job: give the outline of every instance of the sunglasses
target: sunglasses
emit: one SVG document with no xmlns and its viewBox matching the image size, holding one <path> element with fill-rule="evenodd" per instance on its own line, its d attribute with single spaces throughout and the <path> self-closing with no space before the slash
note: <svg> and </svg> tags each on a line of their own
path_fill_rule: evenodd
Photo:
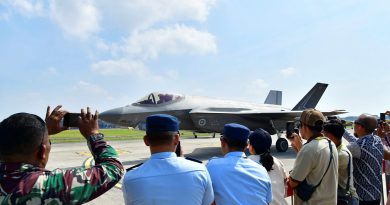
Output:
<svg viewBox="0 0 390 205">
<path fill-rule="evenodd" d="M 355 119 L 354 124 L 360 125 L 363 125 L 360 121 L 356 120 Z"/>
</svg>

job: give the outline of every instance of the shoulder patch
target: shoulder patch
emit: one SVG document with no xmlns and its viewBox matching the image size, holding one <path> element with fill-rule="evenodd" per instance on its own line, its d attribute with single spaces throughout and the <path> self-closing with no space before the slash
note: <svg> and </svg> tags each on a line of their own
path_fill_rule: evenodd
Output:
<svg viewBox="0 0 390 205">
<path fill-rule="evenodd" d="M 199 160 L 194 158 L 189 157 L 185 157 L 186 160 L 188 160 L 202 164 L 202 161 Z"/>
<path fill-rule="evenodd" d="M 217 159 L 221 159 L 219 157 L 213 156 L 215 157 L 211 157 L 209 160 L 209 161 Z"/>
<path fill-rule="evenodd" d="M 144 164 L 142 163 L 138 163 L 140 164 L 137 164 L 126 169 L 127 172 L 132 170 Z"/>
</svg>

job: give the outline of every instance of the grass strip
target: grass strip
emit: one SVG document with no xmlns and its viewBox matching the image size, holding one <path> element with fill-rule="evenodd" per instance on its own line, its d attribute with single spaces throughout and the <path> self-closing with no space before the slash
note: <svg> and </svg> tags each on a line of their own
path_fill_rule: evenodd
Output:
<svg viewBox="0 0 390 205">
<path fill-rule="evenodd" d="M 142 139 L 145 134 L 145 131 L 140 130 L 120 129 L 100 129 L 100 132 L 104 134 L 107 141 L 131 140 L 135 140 Z M 52 143 L 56 143 L 79 142 L 84 142 L 85 140 L 83 136 L 80 133 L 78 129 L 70 129 L 72 130 L 67 130 L 62 132 L 55 135 L 51 135 L 50 138 Z M 194 137 L 192 131 L 181 130 L 180 132 L 181 134 L 181 138 L 189 138 Z M 210 133 L 197 133 L 197 136 L 209 136 L 212 134 Z"/>
</svg>

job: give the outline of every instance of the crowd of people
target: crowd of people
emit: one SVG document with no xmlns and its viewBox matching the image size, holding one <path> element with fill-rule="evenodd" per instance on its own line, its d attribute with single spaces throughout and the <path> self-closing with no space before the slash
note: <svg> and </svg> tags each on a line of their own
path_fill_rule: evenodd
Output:
<svg viewBox="0 0 390 205">
<path fill-rule="evenodd" d="M 338 119 L 327 120 L 319 110 L 309 109 L 302 111 L 299 123 L 299 133 L 293 133 L 290 139 L 292 148 L 298 153 L 291 172 L 287 173 L 282 162 L 270 153 L 272 141 L 270 134 L 261 128 L 251 131 L 243 125 L 234 123 L 225 124 L 220 140 L 221 149 L 224 156 L 219 158 L 215 157 L 208 160 L 206 166 L 196 161 L 179 156 L 175 152 L 180 144 L 180 121 L 175 117 L 164 114 L 151 115 L 146 118 L 146 133 L 143 139 L 151 154 L 150 158 L 136 168 L 125 171 L 114 148 L 107 144 L 98 127 L 98 111 L 92 114 L 90 108 L 82 109 L 78 125 L 80 133 L 84 136 L 96 164 L 89 168 L 55 169 L 51 171 L 44 169 L 48 161 L 51 148 L 50 136 L 68 129 L 61 122 L 67 112 L 58 106 L 52 111 L 48 106 L 45 120 L 35 115 L 27 113 L 16 113 L 0 122 L 0 204 L 81 204 L 95 199 L 110 189 L 123 178 L 122 189 L 125 203 L 129 205 L 242 205 L 268 204 L 277 205 L 286 205 L 286 186 L 293 189 L 294 205 L 333 205 L 340 204 L 379 205 L 382 194 L 388 194 L 382 191 L 382 161 L 390 159 L 390 126 L 372 115 L 362 114 L 353 123 L 353 133 L 349 133 Z M 388 171 L 387 184 L 390 180 L 390 169 Z M 246 148 L 251 155 L 247 157 L 245 153 Z M 343 138 L 349 142 L 344 145 Z"/>
</svg>

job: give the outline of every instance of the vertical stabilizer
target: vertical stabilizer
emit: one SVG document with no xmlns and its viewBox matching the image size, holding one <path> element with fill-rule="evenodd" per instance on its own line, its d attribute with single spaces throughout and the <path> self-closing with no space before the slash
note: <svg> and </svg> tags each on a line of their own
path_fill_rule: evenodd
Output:
<svg viewBox="0 0 390 205">
<path fill-rule="evenodd" d="M 281 105 L 282 103 L 282 91 L 272 90 L 270 90 L 268 95 L 264 103 L 264 104 L 268 104 Z"/>
<path fill-rule="evenodd" d="M 304 110 L 308 108 L 315 108 L 326 89 L 328 85 L 328 84 L 321 83 L 317 83 L 299 102 L 292 110 Z"/>
</svg>

